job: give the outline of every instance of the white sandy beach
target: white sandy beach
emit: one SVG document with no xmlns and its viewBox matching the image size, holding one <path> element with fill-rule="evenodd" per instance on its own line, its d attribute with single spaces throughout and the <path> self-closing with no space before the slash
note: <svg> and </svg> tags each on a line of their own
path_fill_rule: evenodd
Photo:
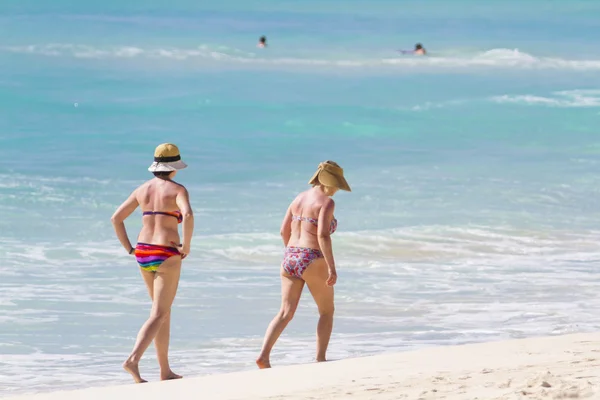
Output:
<svg viewBox="0 0 600 400">
<path fill-rule="evenodd" d="M 106 400 L 136 399 L 153 400 L 200 399 L 348 399 L 511 399 L 600 399 L 600 333 L 586 333 L 458 346 L 429 348 L 415 351 L 343 360 L 318 364 L 309 364 L 191 378 L 175 381 L 95 388 L 10 397 L 9 400 Z"/>
</svg>

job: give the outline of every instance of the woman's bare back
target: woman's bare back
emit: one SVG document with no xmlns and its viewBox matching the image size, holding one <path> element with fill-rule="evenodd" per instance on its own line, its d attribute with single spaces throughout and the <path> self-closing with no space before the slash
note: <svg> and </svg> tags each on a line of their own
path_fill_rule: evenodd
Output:
<svg viewBox="0 0 600 400">
<path fill-rule="evenodd" d="M 317 220 L 318 222 L 323 206 L 328 202 L 332 202 L 332 199 L 319 191 L 310 189 L 299 194 L 290 205 L 291 219 L 291 234 L 287 246 L 319 249 Z M 328 227 L 331 221 L 331 217 L 326 221 Z"/>
<path fill-rule="evenodd" d="M 161 212 L 168 213 L 179 212 L 179 208 L 176 201 L 178 196 L 185 188 L 181 185 L 169 180 L 156 178 L 141 185 L 136 191 L 136 197 L 143 213 L 154 212 Z M 138 242 L 171 246 L 173 242 L 179 244 L 179 239 L 178 227 L 179 219 L 173 215 L 165 214 L 149 214 L 142 217 L 143 226 L 138 238 Z"/>
</svg>

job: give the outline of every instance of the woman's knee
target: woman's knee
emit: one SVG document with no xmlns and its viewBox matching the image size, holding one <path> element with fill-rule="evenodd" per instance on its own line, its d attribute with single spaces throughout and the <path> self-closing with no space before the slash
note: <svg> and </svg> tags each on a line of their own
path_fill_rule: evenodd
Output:
<svg viewBox="0 0 600 400">
<path fill-rule="evenodd" d="M 295 313 L 295 309 L 289 308 L 282 308 L 279 312 L 278 317 L 285 322 L 290 322 L 293 318 Z"/>
<path fill-rule="evenodd" d="M 170 314 L 170 310 L 158 309 L 153 309 L 150 316 L 150 319 L 154 320 L 159 323 L 161 323 L 161 324 L 167 320 Z"/>
<path fill-rule="evenodd" d="M 333 303 L 329 304 L 331 305 L 321 306 L 318 308 L 319 314 L 322 317 L 330 316 L 333 317 L 335 309 L 334 305 Z"/>
</svg>

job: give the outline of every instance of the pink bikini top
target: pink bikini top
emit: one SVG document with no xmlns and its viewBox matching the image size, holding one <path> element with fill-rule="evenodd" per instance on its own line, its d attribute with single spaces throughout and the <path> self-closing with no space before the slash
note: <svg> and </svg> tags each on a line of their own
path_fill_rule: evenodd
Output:
<svg viewBox="0 0 600 400">
<path fill-rule="evenodd" d="M 142 213 L 144 216 L 149 215 L 162 215 L 171 216 L 177 218 L 178 222 L 178 223 L 182 223 L 183 219 L 182 213 L 179 211 L 171 211 L 173 212 L 167 211 L 166 212 L 160 211 L 146 211 Z"/>
<path fill-rule="evenodd" d="M 292 220 L 304 221 L 308 222 L 314 225 L 314 226 L 318 226 L 318 220 L 314 218 L 304 217 L 292 215 Z M 337 221 L 334 217 L 331 222 L 330 229 L 330 234 L 332 234 L 336 231 L 337 227 Z"/>
</svg>

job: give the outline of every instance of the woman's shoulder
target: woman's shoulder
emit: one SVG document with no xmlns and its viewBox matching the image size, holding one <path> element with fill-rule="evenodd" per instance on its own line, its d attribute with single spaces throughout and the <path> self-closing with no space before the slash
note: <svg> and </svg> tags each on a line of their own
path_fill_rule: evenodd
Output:
<svg viewBox="0 0 600 400">
<path fill-rule="evenodd" d="M 141 184 L 136 190 L 139 193 L 149 193 L 162 194 L 168 196 L 183 194 L 187 194 L 187 190 L 185 186 L 177 182 L 169 180 L 165 182 L 166 181 L 158 181 L 155 179 L 151 179 Z"/>
<path fill-rule="evenodd" d="M 168 189 L 168 192 L 173 193 L 174 190 L 178 194 L 183 192 L 187 193 L 187 189 L 184 185 L 172 180 L 167 180 L 167 186 L 164 187 Z"/>
<path fill-rule="evenodd" d="M 292 203 L 292 205 L 298 204 L 306 206 L 302 208 L 310 208 L 316 210 L 324 208 L 328 208 L 334 206 L 335 202 L 331 197 L 327 196 L 315 196 L 312 191 L 308 190 L 297 195 L 295 199 Z"/>
<path fill-rule="evenodd" d="M 179 190 L 187 192 L 187 190 L 185 186 L 184 185 L 174 181 L 171 181 L 175 186 L 177 190 Z"/>
<path fill-rule="evenodd" d="M 151 179 L 140 184 L 134 191 L 135 192 L 142 192 L 146 190 L 152 185 L 153 180 Z"/>
<path fill-rule="evenodd" d="M 333 209 L 335 206 L 335 201 L 330 197 L 326 197 L 326 198 L 322 200 L 321 208 L 324 209 Z"/>
<path fill-rule="evenodd" d="M 306 198 L 308 191 L 303 191 L 299 193 L 298 193 L 294 199 L 293 202 L 296 202 L 301 201 Z"/>
</svg>

